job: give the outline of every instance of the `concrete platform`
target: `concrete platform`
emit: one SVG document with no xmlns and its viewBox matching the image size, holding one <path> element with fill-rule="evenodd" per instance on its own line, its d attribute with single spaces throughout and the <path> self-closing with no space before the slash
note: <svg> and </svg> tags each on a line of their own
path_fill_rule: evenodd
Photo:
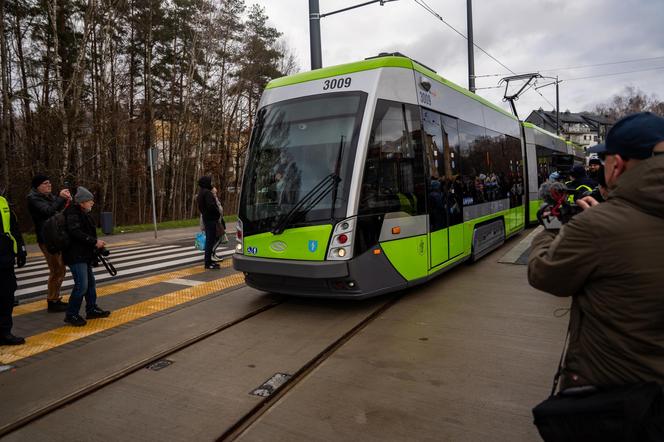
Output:
<svg viewBox="0 0 664 442">
<path fill-rule="evenodd" d="M 548 395 L 566 331 L 568 316 L 554 317 L 554 310 L 568 307 L 569 301 L 540 292 L 528 286 L 525 266 L 497 263 L 506 247 L 472 265 L 460 267 L 416 291 L 410 293 L 331 357 L 242 435 L 241 441 L 509 441 L 541 441 L 532 422 L 531 408 Z"/>
<path fill-rule="evenodd" d="M 524 234 L 473 265 L 463 265 L 425 285 L 412 289 L 314 369 L 238 436 L 243 441 L 539 441 L 529 410 L 547 396 L 560 353 L 568 318 L 554 316 L 554 311 L 568 307 L 569 300 L 557 298 L 528 287 L 525 266 L 518 265 L 527 247 L 528 235 Z M 174 363 L 158 372 L 143 369 L 6 436 L 3 440 L 119 440 L 215 440 L 263 401 L 249 393 L 274 373 L 294 374 L 392 297 L 388 296 L 362 302 L 306 300 L 291 300 L 168 357 Z M 275 300 L 271 297 L 244 286 L 213 295 L 45 354 L 40 358 L 32 358 L 12 372 L 0 373 L 0 426 L 176 344 Z M 186 277 L 190 284 L 221 276 L 208 272 Z M 111 295 L 119 305 L 128 302 L 128 292 Z M 162 283 L 147 288 L 159 292 L 170 289 Z M 136 300 L 151 293 L 135 292 Z"/>
</svg>

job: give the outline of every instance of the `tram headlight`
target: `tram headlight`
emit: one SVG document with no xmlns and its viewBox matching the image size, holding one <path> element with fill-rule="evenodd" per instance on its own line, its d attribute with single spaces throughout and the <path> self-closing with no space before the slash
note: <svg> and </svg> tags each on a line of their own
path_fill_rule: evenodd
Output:
<svg viewBox="0 0 664 442">
<path fill-rule="evenodd" d="M 239 218 L 236 224 L 236 241 L 237 243 L 235 249 L 235 253 L 239 253 L 242 254 L 243 252 L 243 226 L 242 222 Z"/>
<path fill-rule="evenodd" d="M 328 250 L 327 257 L 328 260 L 347 260 L 352 258 L 354 231 L 356 220 L 355 218 L 349 218 L 338 222 L 334 228 Z"/>
</svg>

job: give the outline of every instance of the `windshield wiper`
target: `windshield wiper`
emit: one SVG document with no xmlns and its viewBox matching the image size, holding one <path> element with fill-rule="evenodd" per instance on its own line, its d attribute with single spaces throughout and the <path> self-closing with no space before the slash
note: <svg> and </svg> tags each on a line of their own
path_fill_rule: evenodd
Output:
<svg viewBox="0 0 664 442">
<path fill-rule="evenodd" d="M 281 234 L 290 223 L 298 216 L 304 215 L 315 206 L 328 194 L 334 189 L 336 188 L 341 179 L 336 173 L 332 173 L 324 178 L 301 199 L 293 207 L 272 230 L 272 234 Z"/>
</svg>

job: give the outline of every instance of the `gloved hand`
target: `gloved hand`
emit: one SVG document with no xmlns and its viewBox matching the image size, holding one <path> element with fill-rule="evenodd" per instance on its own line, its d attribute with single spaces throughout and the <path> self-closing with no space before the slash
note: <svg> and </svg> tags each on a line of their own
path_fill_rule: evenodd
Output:
<svg viewBox="0 0 664 442">
<path fill-rule="evenodd" d="M 20 268 L 26 265 L 27 257 L 27 253 L 24 246 L 22 246 L 17 255 L 16 260 L 17 267 Z"/>
</svg>

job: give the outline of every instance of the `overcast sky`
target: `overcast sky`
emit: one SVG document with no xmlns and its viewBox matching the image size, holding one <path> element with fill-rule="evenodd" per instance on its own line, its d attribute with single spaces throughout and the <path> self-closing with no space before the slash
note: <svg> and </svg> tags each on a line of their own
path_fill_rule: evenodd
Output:
<svg viewBox="0 0 664 442">
<path fill-rule="evenodd" d="M 627 86 L 635 86 L 649 95 L 654 94 L 664 100 L 664 0 L 473 0 L 473 11 L 475 43 L 516 73 L 540 72 L 544 75 L 560 76 L 560 110 L 583 111 L 608 100 Z M 323 18 L 321 22 L 323 67 L 360 60 L 383 52 L 401 52 L 435 70 L 444 77 L 464 87 L 468 88 L 466 40 L 412 0 L 398 0 L 381 6 L 377 3 L 354 10 Z M 284 39 L 298 59 L 301 71 L 310 70 L 309 43 L 308 0 L 247 0 L 248 4 L 257 3 L 264 7 L 272 25 L 281 30 Z M 466 0 L 424 0 L 428 5 L 461 33 L 466 34 Z M 531 89 L 516 102 L 520 118 L 525 118 L 531 110 L 541 107 L 549 111 L 555 103 L 555 87 L 549 86 L 539 90 L 544 98 Z M 475 75 L 505 74 L 510 75 L 509 71 L 475 48 Z M 367 0 L 320 0 L 321 14 L 361 3 Z M 503 89 L 477 90 L 480 95 L 507 109 L 510 105 L 502 103 Z M 477 78 L 477 88 L 496 86 L 500 77 Z M 650 58 L 658 59 L 574 69 L 563 68 Z M 579 78 L 625 72 L 632 73 L 588 79 Z"/>
</svg>

